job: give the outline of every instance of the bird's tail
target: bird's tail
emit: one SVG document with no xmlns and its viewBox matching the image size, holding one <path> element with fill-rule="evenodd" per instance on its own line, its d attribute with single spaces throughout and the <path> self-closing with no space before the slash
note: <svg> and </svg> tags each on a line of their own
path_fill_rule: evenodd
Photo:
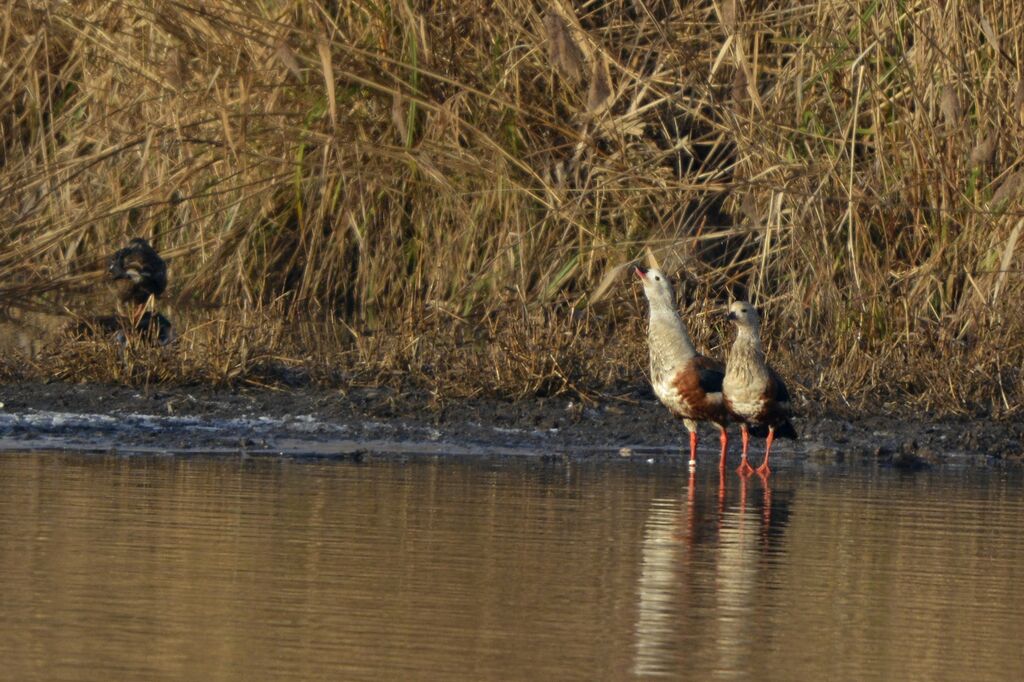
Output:
<svg viewBox="0 0 1024 682">
<path fill-rule="evenodd" d="M 787 420 L 775 428 L 775 436 L 782 438 L 797 439 L 798 435 L 794 427 L 790 421 Z"/>
<path fill-rule="evenodd" d="M 768 425 L 752 425 L 748 427 L 749 429 L 749 433 L 753 436 L 759 438 L 765 438 L 768 434 Z"/>
<path fill-rule="evenodd" d="M 776 426 L 774 430 L 775 437 L 780 438 L 797 439 L 798 435 L 794 427 L 790 421 L 786 421 Z M 748 429 L 751 435 L 762 438 L 767 437 L 769 432 L 768 425 L 760 425 L 752 426 Z"/>
</svg>

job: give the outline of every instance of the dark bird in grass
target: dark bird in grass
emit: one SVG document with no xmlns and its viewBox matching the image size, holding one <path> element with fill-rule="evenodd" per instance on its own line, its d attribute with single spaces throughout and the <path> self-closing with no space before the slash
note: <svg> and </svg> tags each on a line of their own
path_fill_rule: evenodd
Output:
<svg viewBox="0 0 1024 682">
<path fill-rule="evenodd" d="M 660 270 L 637 267 L 636 272 L 643 284 L 650 310 L 648 337 L 652 388 L 659 399 L 673 415 L 681 419 L 689 432 L 690 448 L 690 467 L 696 466 L 697 422 L 708 421 L 719 427 L 721 448 L 720 467 L 724 467 L 728 441 L 725 427 L 731 418 L 724 404 L 722 390 L 725 369 L 720 363 L 698 354 L 677 311 L 670 282 Z"/>
<path fill-rule="evenodd" d="M 132 328 L 123 327 L 116 332 L 114 339 L 119 343 L 123 344 L 127 342 L 128 334 L 133 333 L 148 343 L 155 343 L 162 346 L 172 343 L 176 337 L 171 322 L 164 316 L 158 312 L 145 311 Z"/>
<path fill-rule="evenodd" d="M 760 336 L 760 320 L 756 309 L 744 300 L 731 304 L 728 318 L 737 326 L 737 336 L 729 355 L 722 389 L 726 408 L 741 422 L 742 444 L 742 460 L 738 471 L 746 476 L 754 471 L 748 461 L 749 434 L 752 429 L 756 436 L 767 432 L 765 458 L 757 473 L 764 476 L 770 474 L 769 461 L 770 450 L 775 437 L 798 438 L 790 419 L 792 413 L 789 393 L 782 379 L 766 362 Z"/>
<path fill-rule="evenodd" d="M 164 261 L 145 239 L 135 238 L 130 241 L 128 245 L 111 256 L 108 265 L 108 274 L 114 285 L 120 302 L 134 305 L 135 309 L 131 317 L 133 324 L 138 324 L 151 297 L 157 298 L 165 291 L 167 282 L 167 269 Z"/>
<path fill-rule="evenodd" d="M 123 346 L 131 339 L 140 339 L 147 343 L 164 346 L 172 343 L 176 338 L 171 322 L 158 312 L 145 311 L 136 322 L 122 315 L 108 315 L 84 319 L 66 327 L 69 333 L 77 338 L 106 337 Z"/>
</svg>

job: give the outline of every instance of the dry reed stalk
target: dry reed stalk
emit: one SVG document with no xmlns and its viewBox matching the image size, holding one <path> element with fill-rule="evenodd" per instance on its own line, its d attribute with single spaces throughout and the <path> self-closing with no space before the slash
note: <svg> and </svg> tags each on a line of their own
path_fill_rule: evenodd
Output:
<svg viewBox="0 0 1024 682">
<path fill-rule="evenodd" d="M 321 382 L 406 380 L 459 393 L 593 392 L 624 384 L 642 385 L 636 297 L 623 267 L 650 248 L 668 268 L 684 270 L 689 310 L 702 314 L 741 294 L 767 305 L 780 363 L 803 395 L 838 405 L 915 404 L 949 411 L 981 406 L 1014 411 L 1021 397 L 1024 319 L 1005 304 L 1024 294 L 1014 240 L 1001 241 L 1020 215 L 1023 81 L 1012 58 L 1024 48 L 1024 10 L 1016 2 L 921 4 L 893 0 L 822 3 L 648 2 L 573 3 L 453 2 L 292 3 L 275 14 L 235 0 L 148 5 L 89 0 L 36 12 L 15 2 L 5 16 L 0 97 L 0 294 L 7 303 L 74 295 L 101 276 L 104 255 L 136 233 L 152 239 L 171 260 L 171 304 L 217 306 L 217 319 L 184 333 L 175 352 L 141 348 L 121 353 L 94 342 L 57 344 L 48 360 L 5 373 L 130 381 L 267 381 L 274 363 Z M 695 332 L 721 349 L 723 331 L 701 314 Z M 323 338 L 289 329 L 308 319 L 327 320 Z M 951 392 L 948 370 L 961 379 Z"/>
</svg>

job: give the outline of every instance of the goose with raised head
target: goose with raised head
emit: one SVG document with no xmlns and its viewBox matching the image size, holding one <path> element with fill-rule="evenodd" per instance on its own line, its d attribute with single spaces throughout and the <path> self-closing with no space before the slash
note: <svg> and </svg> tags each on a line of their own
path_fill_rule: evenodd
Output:
<svg viewBox="0 0 1024 682">
<path fill-rule="evenodd" d="M 690 453 L 690 466 L 695 468 L 698 437 L 697 422 L 706 421 L 715 424 L 719 430 L 721 447 L 720 466 L 724 468 L 728 442 L 726 427 L 731 418 L 724 404 L 722 389 L 725 369 L 722 364 L 698 353 L 676 308 L 671 283 L 661 271 L 652 268 L 636 267 L 636 273 L 643 284 L 644 292 L 649 304 L 649 319 L 648 336 L 651 382 L 654 393 L 671 413 L 682 420 L 689 433 Z"/>
</svg>

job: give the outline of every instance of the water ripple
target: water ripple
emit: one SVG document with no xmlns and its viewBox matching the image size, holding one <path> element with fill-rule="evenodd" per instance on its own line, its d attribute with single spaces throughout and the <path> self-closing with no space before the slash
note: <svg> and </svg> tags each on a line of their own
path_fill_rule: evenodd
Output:
<svg viewBox="0 0 1024 682">
<path fill-rule="evenodd" d="M 873 469 L 829 473 L 788 471 L 769 484 L 702 469 L 690 480 L 680 468 L 521 462 L 303 463 L 265 459 L 82 456 L 0 454 L 0 647 L 10 679 L 469 679 L 611 679 L 664 676 L 693 679 L 1016 679 L 1024 675 L 1019 636 L 1024 629 L 1024 498 L 1020 476 L 980 472 L 926 473 L 911 477 Z"/>
</svg>

